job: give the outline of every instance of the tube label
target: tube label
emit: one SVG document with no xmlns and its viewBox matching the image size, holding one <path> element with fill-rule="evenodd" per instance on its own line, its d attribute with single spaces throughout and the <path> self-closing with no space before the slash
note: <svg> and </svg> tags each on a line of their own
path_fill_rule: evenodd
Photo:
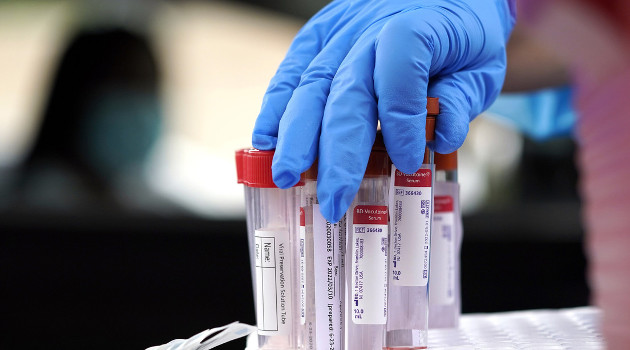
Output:
<svg viewBox="0 0 630 350">
<path fill-rule="evenodd" d="M 318 203 L 313 208 L 313 233 L 315 266 L 314 270 L 315 286 L 316 342 L 318 349 L 343 350 L 343 342 L 342 337 L 345 311 L 343 306 L 345 275 L 345 265 L 344 261 L 345 253 L 345 241 L 346 233 L 345 216 L 336 224 L 329 223 L 321 214 Z"/>
<path fill-rule="evenodd" d="M 262 230 L 255 230 L 256 287 L 257 309 L 257 318 L 258 334 L 263 335 L 288 335 L 291 331 L 292 308 L 291 291 L 291 272 L 289 235 L 288 231 Z"/>
<path fill-rule="evenodd" d="M 422 168 L 413 174 L 405 174 L 398 170 L 392 164 L 393 189 L 390 193 L 394 195 L 391 201 L 394 212 L 393 219 L 393 229 L 391 246 L 392 272 L 392 284 L 399 286 L 426 286 L 429 278 L 429 263 L 432 211 L 432 170 L 428 168 Z"/>
<path fill-rule="evenodd" d="M 432 249 L 430 269 L 432 278 L 430 288 L 431 302 L 441 305 L 450 305 L 454 303 L 455 297 L 455 267 L 456 261 L 455 230 L 454 199 L 450 196 L 436 196 L 434 200 L 435 207 L 433 220 Z"/>
<path fill-rule="evenodd" d="M 358 205 L 353 210 L 353 228 L 352 253 L 352 280 L 352 319 L 355 324 L 385 324 L 387 316 L 387 261 L 388 239 L 388 206 L 364 205 Z"/>
</svg>

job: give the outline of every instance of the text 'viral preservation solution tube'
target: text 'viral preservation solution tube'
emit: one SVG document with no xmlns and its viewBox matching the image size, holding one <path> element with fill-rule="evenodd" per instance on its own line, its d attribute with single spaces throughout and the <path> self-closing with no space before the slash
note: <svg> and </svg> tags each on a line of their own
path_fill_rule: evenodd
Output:
<svg viewBox="0 0 630 350">
<path fill-rule="evenodd" d="M 337 223 L 332 223 L 326 220 L 321 213 L 316 195 L 317 179 L 317 161 L 311 168 L 301 176 L 304 180 L 303 199 L 306 256 L 305 261 L 305 319 L 305 348 L 321 350 L 342 350 L 344 345 L 343 341 L 344 329 L 345 254 L 346 246 L 346 215 Z"/>
<path fill-rule="evenodd" d="M 423 164 L 418 171 L 412 174 L 404 174 L 393 165 L 391 174 L 390 205 L 392 216 L 390 238 L 388 314 L 384 349 L 423 349 L 427 347 L 428 316 L 429 302 L 428 298 L 429 284 L 432 212 L 433 208 L 433 152 L 426 148 Z M 426 142 L 434 141 L 435 119 L 439 111 L 439 103 L 437 98 L 428 98 L 426 128 Z"/>
<path fill-rule="evenodd" d="M 381 350 L 383 345 L 383 333 L 387 317 L 387 266 L 388 244 L 388 199 L 390 162 L 381 135 L 377 134 L 364 177 L 357 194 L 347 214 L 348 237 L 346 255 L 346 334 L 345 338 L 346 350 Z"/>
<path fill-rule="evenodd" d="M 297 315 L 299 296 L 298 246 L 299 240 L 299 195 L 300 189 L 296 187 L 284 190 L 277 188 L 272 181 L 271 168 L 273 152 L 252 149 L 236 151 L 238 182 L 245 185 L 250 256 L 254 275 L 256 314 L 260 349 L 279 350 L 300 349 L 298 331 L 300 319 Z"/>
<path fill-rule="evenodd" d="M 458 326 L 461 311 L 460 274 L 460 252 L 462 236 L 462 226 L 459 202 L 459 185 L 457 181 L 457 151 L 449 154 L 435 154 L 436 176 L 434 186 L 434 211 L 431 243 L 430 274 L 431 278 L 429 298 L 429 328 L 449 328 Z"/>
</svg>

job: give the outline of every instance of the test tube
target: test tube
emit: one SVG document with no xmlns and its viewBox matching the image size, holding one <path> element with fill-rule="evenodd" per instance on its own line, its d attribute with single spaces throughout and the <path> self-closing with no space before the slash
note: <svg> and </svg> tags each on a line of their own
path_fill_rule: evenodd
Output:
<svg viewBox="0 0 630 350">
<path fill-rule="evenodd" d="M 301 192 L 300 215 L 300 323 L 300 334 L 301 342 L 306 350 L 316 350 L 315 306 L 315 297 L 314 290 L 315 286 L 314 277 L 313 234 L 313 206 L 316 201 L 316 182 L 317 172 L 312 170 L 317 168 L 315 164 L 314 167 L 302 174 L 302 181 L 305 182 Z"/>
<path fill-rule="evenodd" d="M 318 350 L 342 350 L 344 345 L 343 341 L 345 314 L 344 302 L 345 280 L 346 221 L 346 215 L 337 223 L 328 222 L 321 213 L 316 195 L 318 162 L 315 162 L 311 168 L 303 174 L 304 183 L 303 196 L 310 205 L 305 208 L 305 232 L 309 232 L 309 217 L 311 235 L 306 235 L 307 256 L 306 261 L 306 281 L 307 289 L 305 295 L 307 304 L 305 309 L 307 314 L 306 323 L 313 321 L 314 330 L 307 329 L 307 341 L 306 345 Z M 314 336 L 314 339 L 308 338 Z"/>
<path fill-rule="evenodd" d="M 387 316 L 387 266 L 388 244 L 388 200 L 390 163 L 380 134 L 378 134 L 370 155 L 365 174 L 356 196 L 347 213 L 348 238 L 346 260 L 346 309 L 345 350 L 381 350 L 383 345 L 383 337 Z"/>
<path fill-rule="evenodd" d="M 300 348 L 298 331 L 299 319 L 297 315 L 299 296 L 298 246 L 299 214 L 299 187 L 284 190 L 277 188 L 273 182 L 271 174 L 271 164 L 273 157 L 273 151 L 262 151 L 252 149 L 236 151 L 238 182 L 245 184 L 245 192 L 251 263 L 254 274 L 256 316 L 258 328 L 258 339 L 259 349 L 272 350 L 296 350 Z"/>
<path fill-rule="evenodd" d="M 452 328 L 458 326 L 461 311 L 460 272 L 460 254 L 462 235 L 462 226 L 459 202 L 459 186 L 457 178 L 457 151 L 449 154 L 435 154 L 436 177 L 434 191 L 434 211 L 431 244 L 430 271 L 431 281 L 429 289 L 429 328 Z"/>
<path fill-rule="evenodd" d="M 392 165 L 390 199 L 390 207 L 392 211 L 390 242 L 388 310 L 384 349 L 425 349 L 427 345 L 429 299 L 428 301 L 430 262 L 431 231 L 433 204 L 433 153 L 427 146 L 422 166 L 414 174 L 405 174 Z M 437 98 L 428 98 L 427 106 L 426 135 L 427 142 L 434 141 L 435 119 L 439 112 L 439 102 Z"/>
</svg>

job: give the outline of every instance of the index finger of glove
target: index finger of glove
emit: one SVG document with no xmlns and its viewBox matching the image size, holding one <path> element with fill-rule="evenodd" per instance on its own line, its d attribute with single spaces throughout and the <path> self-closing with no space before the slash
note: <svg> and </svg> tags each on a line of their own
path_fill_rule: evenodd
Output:
<svg viewBox="0 0 630 350">
<path fill-rule="evenodd" d="M 298 84 L 303 73 L 312 61 L 320 52 L 328 39 L 330 29 L 344 16 L 347 2 L 337 0 L 332 2 L 311 19 L 298 33 L 294 39 L 284 59 L 270 82 L 263 99 L 262 107 L 255 124 L 252 136 L 252 145 L 257 149 L 270 150 L 276 147 L 278 132 L 279 122 L 294 91 Z"/>
<path fill-rule="evenodd" d="M 406 173 L 414 173 L 420 166 L 423 158 L 425 146 L 425 130 L 427 95 L 427 89 L 434 48 L 431 36 L 427 34 L 433 30 L 421 17 L 422 8 L 405 13 L 399 14 L 390 20 L 379 34 L 376 46 L 376 55 L 374 73 L 374 82 L 375 92 L 378 99 L 378 114 L 387 151 L 396 167 Z"/>
<path fill-rule="evenodd" d="M 320 135 L 317 194 L 322 215 L 331 222 L 339 221 L 351 205 L 363 178 L 375 138 L 377 123 L 377 115 L 373 81 L 374 63 L 374 32 L 380 28 L 377 24 L 366 30 L 345 58 L 334 78 L 325 108 Z"/>
</svg>

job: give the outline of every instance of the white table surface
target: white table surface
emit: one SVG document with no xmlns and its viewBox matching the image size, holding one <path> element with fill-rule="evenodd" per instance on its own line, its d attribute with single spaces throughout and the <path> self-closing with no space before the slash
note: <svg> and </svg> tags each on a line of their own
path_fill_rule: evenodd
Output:
<svg viewBox="0 0 630 350">
<path fill-rule="evenodd" d="M 588 307 L 553 310 L 534 310 L 488 314 L 470 314 L 462 316 L 459 329 L 435 329 L 429 330 L 429 349 L 472 350 L 491 349 L 495 350 L 502 349 L 508 350 L 517 349 L 562 350 L 569 349 L 573 350 L 600 349 L 605 348 L 600 329 L 601 312 L 596 308 Z"/>
<path fill-rule="evenodd" d="M 601 312 L 595 307 L 581 307 L 577 308 L 552 310 L 533 310 L 510 312 L 479 314 L 467 314 L 462 316 L 459 327 L 455 329 L 429 329 L 429 349 L 450 350 L 580 350 L 605 349 L 603 338 L 600 331 L 600 324 Z M 249 336 L 247 349 L 256 349 L 256 333 Z"/>
</svg>

